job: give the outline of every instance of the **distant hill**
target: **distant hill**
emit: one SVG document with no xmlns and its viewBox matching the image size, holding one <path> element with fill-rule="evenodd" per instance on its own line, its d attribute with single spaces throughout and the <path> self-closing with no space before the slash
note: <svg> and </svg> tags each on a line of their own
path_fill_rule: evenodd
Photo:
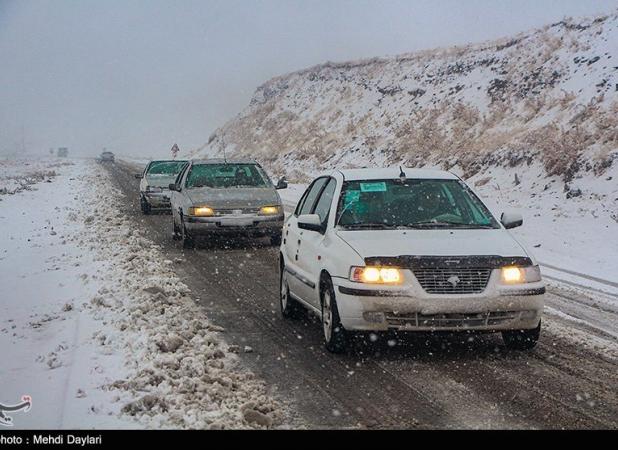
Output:
<svg viewBox="0 0 618 450">
<path fill-rule="evenodd" d="M 230 155 L 255 157 L 276 170 L 299 176 L 329 167 L 404 164 L 411 166 L 440 166 L 448 169 L 457 168 L 467 178 L 490 166 L 520 167 L 535 163 L 542 164 L 548 176 L 557 175 L 567 182 L 580 172 L 600 174 L 618 160 L 618 13 L 579 20 L 567 19 L 536 30 L 493 42 L 342 63 L 327 63 L 271 79 L 257 89 L 249 105 L 239 114 L 211 135 L 207 143 L 194 154 L 201 156 L 220 155 L 223 149 Z"/>
</svg>

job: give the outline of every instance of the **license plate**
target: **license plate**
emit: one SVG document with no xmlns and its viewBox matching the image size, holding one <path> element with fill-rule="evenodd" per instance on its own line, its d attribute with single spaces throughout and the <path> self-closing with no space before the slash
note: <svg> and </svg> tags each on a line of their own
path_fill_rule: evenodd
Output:
<svg viewBox="0 0 618 450">
<path fill-rule="evenodd" d="M 253 219 L 249 218 L 242 218 L 244 219 L 239 219 L 221 220 L 220 225 L 223 227 L 229 226 L 234 227 L 245 227 L 252 226 L 253 224 Z"/>
<path fill-rule="evenodd" d="M 240 215 L 242 214 L 242 210 L 240 209 L 236 209 L 231 212 L 235 215 Z"/>
</svg>

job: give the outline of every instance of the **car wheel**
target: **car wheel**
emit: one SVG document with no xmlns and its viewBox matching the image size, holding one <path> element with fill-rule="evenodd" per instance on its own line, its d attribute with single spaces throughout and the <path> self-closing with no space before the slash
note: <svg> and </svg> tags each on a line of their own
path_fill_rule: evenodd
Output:
<svg viewBox="0 0 618 450">
<path fill-rule="evenodd" d="M 284 266 L 282 266 L 280 276 L 280 307 L 283 318 L 298 318 L 302 312 L 302 308 L 300 304 L 294 299 L 290 296 L 289 287 L 287 280 L 287 276 L 285 272 Z"/>
<path fill-rule="evenodd" d="M 528 330 L 515 330 L 503 331 L 502 334 L 503 340 L 507 348 L 513 350 L 528 350 L 534 348 L 539 340 L 541 328 L 541 323 L 539 320 L 539 324 L 536 328 Z"/>
<path fill-rule="evenodd" d="M 176 223 L 173 213 L 172 214 L 172 226 L 173 224 L 172 236 L 173 240 L 180 240 L 181 238 L 181 234 L 179 229 Z"/>
<path fill-rule="evenodd" d="M 187 232 L 186 227 L 184 223 L 184 220 L 181 216 L 181 238 L 183 246 L 183 248 L 190 249 L 194 248 L 195 244 L 193 237 Z"/>
<path fill-rule="evenodd" d="M 282 234 L 280 233 L 273 235 L 270 238 L 271 245 L 276 246 L 280 246 L 282 241 Z"/>
<path fill-rule="evenodd" d="M 345 351 L 348 339 L 347 332 L 343 327 L 340 321 L 334 289 L 330 278 L 326 278 L 321 284 L 322 321 L 326 349 L 333 353 L 341 353 Z"/>
<path fill-rule="evenodd" d="M 149 203 L 143 198 L 141 200 L 141 209 L 143 214 L 145 215 L 149 215 L 151 212 L 151 207 Z"/>
</svg>

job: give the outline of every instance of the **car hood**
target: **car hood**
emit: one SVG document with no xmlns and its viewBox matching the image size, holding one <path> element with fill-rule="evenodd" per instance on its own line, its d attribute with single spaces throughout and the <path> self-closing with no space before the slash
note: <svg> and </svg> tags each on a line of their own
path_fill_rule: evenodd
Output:
<svg viewBox="0 0 618 450">
<path fill-rule="evenodd" d="M 268 205 L 277 205 L 281 204 L 280 197 L 274 188 L 237 188 L 217 189 L 204 187 L 202 188 L 193 188 L 188 190 L 187 194 L 190 200 L 194 204 L 204 204 L 216 208 L 233 208 L 256 207 Z"/>
<path fill-rule="evenodd" d="M 522 246 L 504 229 L 458 230 L 437 230 L 362 230 L 350 231 L 338 230 L 336 234 L 355 250 L 362 258 L 373 257 L 393 257 L 406 255 L 421 256 L 479 256 L 483 255 L 510 256 L 528 256 Z"/>
<path fill-rule="evenodd" d="M 147 185 L 155 187 L 161 187 L 168 188 L 170 184 L 174 183 L 177 175 L 147 175 L 146 178 Z"/>
</svg>

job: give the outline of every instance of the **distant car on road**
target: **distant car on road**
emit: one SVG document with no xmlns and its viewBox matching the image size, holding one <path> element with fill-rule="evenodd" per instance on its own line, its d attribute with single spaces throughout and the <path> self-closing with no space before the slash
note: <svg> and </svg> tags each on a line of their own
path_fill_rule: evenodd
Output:
<svg viewBox="0 0 618 450">
<path fill-rule="evenodd" d="M 140 184 L 140 201 L 141 209 L 144 214 L 149 214 L 153 208 L 170 208 L 170 196 L 169 185 L 174 182 L 179 173 L 188 162 L 184 160 L 156 160 L 149 163 L 145 168 L 142 173 L 135 174 L 136 178 L 141 179 Z"/>
<path fill-rule="evenodd" d="M 463 181 L 448 171 L 400 169 L 360 169 L 336 171 L 320 176 L 309 186 L 283 227 L 283 242 L 280 249 L 280 305 L 284 317 L 293 317 L 302 307 L 313 311 L 321 318 L 326 348 L 333 352 L 343 352 L 351 331 L 472 331 L 501 332 L 506 346 L 515 349 L 528 349 L 535 346 L 540 334 L 544 287 L 539 266 L 507 230 L 522 225 L 523 219 L 518 213 L 503 214 L 500 223 Z"/>
<path fill-rule="evenodd" d="M 218 235 L 234 236 L 238 235 L 259 236 L 269 236 L 273 245 L 280 245 L 284 213 L 280 197 L 276 190 L 286 188 L 288 183 L 282 178 L 275 187 L 260 165 L 252 160 L 233 160 L 214 159 L 189 161 L 174 183 L 170 184 L 173 231 L 174 239 L 182 239 L 184 248 L 194 247 L 195 238 L 199 236 Z"/>
<path fill-rule="evenodd" d="M 115 154 L 109 151 L 105 151 L 103 152 L 102 152 L 99 158 L 99 161 L 104 162 L 114 162 L 115 158 Z"/>
</svg>

